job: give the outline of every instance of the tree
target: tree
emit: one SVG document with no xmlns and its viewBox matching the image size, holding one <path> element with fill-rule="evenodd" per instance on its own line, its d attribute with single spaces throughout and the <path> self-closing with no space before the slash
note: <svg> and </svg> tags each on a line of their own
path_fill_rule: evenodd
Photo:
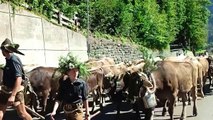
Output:
<svg viewBox="0 0 213 120">
<path fill-rule="evenodd" d="M 90 0 L 89 5 L 88 5 L 86 0 L 18 0 L 18 2 L 15 0 L 11 0 L 12 3 L 17 4 L 21 4 L 26 1 L 32 9 L 47 16 L 51 17 L 51 12 L 53 9 L 57 9 L 62 12 L 66 16 L 72 18 L 75 12 L 78 12 L 82 29 L 87 29 L 88 25 L 88 13 L 87 9 L 89 6 L 89 24 L 91 33 L 96 33 L 107 34 L 113 36 L 120 37 L 124 37 L 128 38 L 142 46 L 155 50 L 162 50 L 166 48 L 173 42 L 177 42 L 183 45 L 183 47 L 194 51 L 201 49 L 205 47 L 207 43 L 208 29 L 207 25 L 210 13 L 207 7 L 210 5 L 210 0 L 143 0 Z M 10 1 L 8 0 L 0 0 L 1 1 Z"/>
<path fill-rule="evenodd" d="M 180 31 L 178 35 L 178 41 L 179 41 L 187 48 L 193 51 L 200 50 L 198 49 L 203 49 L 207 43 L 207 38 L 208 34 L 207 30 L 208 30 L 207 26 L 209 14 L 209 11 L 207 7 L 209 4 L 210 3 L 209 0 L 203 0 L 201 1 L 186 1 L 185 4 L 185 10 L 186 8 L 185 14 L 186 18 L 184 22 L 183 20 L 182 26 L 182 30 L 181 28 Z"/>
</svg>

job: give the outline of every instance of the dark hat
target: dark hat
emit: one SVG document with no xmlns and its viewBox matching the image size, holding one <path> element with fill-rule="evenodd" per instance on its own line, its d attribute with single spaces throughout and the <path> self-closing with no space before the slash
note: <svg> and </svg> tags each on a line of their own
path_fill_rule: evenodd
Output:
<svg viewBox="0 0 213 120">
<path fill-rule="evenodd" d="M 13 52 L 21 55 L 25 55 L 23 53 L 18 50 L 19 46 L 19 44 L 12 43 L 7 37 L 2 43 L 1 45 L 1 49 L 4 49 L 10 52 Z"/>
</svg>

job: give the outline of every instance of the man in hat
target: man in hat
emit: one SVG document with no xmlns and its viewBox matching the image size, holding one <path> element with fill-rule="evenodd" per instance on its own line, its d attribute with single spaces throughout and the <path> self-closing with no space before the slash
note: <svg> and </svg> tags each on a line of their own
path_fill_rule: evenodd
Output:
<svg viewBox="0 0 213 120">
<path fill-rule="evenodd" d="M 62 77 L 59 82 L 60 84 L 57 97 L 56 96 L 56 101 L 54 105 L 53 112 L 52 110 L 51 116 L 53 116 L 55 115 L 58 107 L 59 107 L 59 103 L 63 101 L 63 109 L 67 120 L 83 120 L 84 117 L 84 115 L 86 120 L 90 120 L 89 111 L 89 107 L 87 98 L 88 90 L 87 85 L 85 81 L 79 78 L 79 73 L 82 73 L 81 70 L 84 67 L 80 66 L 83 64 L 78 64 L 78 63 L 74 57 L 69 55 L 63 59 L 66 59 L 64 60 L 59 61 L 59 69 L 62 73 L 66 74 L 67 77 Z M 85 107 L 85 114 L 83 114 L 83 107 Z M 51 118 L 54 119 L 53 117 Z"/>
<path fill-rule="evenodd" d="M 15 53 L 23 55 L 25 55 L 19 51 L 18 50 L 19 45 L 17 44 L 13 44 L 10 40 L 6 38 L 2 43 L 1 46 L 2 53 L 6 60 L 6 64 L 3 69 L 3 85 L 1 85 L 0 96 L 0 120 L 4 119 L 3 118 L 3 116 L 6 111 L 8 105 L 11 105 L 15 107 L 19 116 L 20 117 L 24 120 L 32 120 L 32 118 L 27 112 L 25 108 L 24 97 L 24 87 L 22 84 L 24 77 L 23 79 L 24 76 L 22 63 L 18 56 L 12 53 Z"/>
</svg>

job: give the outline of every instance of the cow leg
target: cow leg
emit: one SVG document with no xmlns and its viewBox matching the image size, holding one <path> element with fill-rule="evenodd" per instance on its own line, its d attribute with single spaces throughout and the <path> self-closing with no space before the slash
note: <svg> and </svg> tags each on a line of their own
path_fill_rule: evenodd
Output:
<svg viewBox="0 0 213 120">
<path fill-rule="evenodd" d="M 140 112 L 138 106 L 139 106 L 139 102 L 138 104 L 139 101 L 137 101 L 131 105 L 134 105 L 132 106 L 134 111 L 137 113 L 135 113 L 137 118 L 135 119 L 140 120 Z M 144 112 L 144 111 L 143 110 L 143 112 Z M 146 114 L 145 115 L 146 117 Z"/>
<path fill-rule="evenodd" d="M 193 87 L 191 91 L 192 91 L 192 98 L 194 103 L 193 106 L 193 115 L 196 116 L 197 116 L 198 112 L 197 114 L 197 87 Z"/>
<path fill-rule="evenodd" d="M 37 105 L 38 107 L 39 105 L 39 100 L 37 95 L 34 91 L 33 93 L 30 93 L 31 99 L 31 103 L 32 107 L 30 108 L 33 108 L 37 113 L 38 111 Z"/>
<path fill-rule="evenodd" d="M 170 119 L 173 120 L 174 119 L 173 116 L 174 110 L 174 106 L 176 98 L 175 95 L 171 95 L 169 101 L 168 111 L 170 116 Z"/>
<path fill-rule="evenodd" d="M 162 112 L 162 116 L 165 116 L 166 114 L 167 109 L 166 109 L 168 101 L 167 98 L 164 102 L 164 104 Z"/>
<path fill-rule="evenodd" d="M 188 105 L 191 105 L 191 91 L 190 91 L 187 93 L 188 97 Z"/>
<path fill-rule="evenodd" d="M 212 85 L 211 82 L 212 81 L 211 74 L 211 68 L 209 68 L 208 73 L 209 85 L 209 90 L 211 85 Z"/>
<path fill-rule="evenodd" d="M 92 106 L 91 113 L 93 113 L 97 102 L 96 91 L 94 91 L 96 90 L 92 91 L 92 96 L 93 100 L 92 104 L 93 102 Z"/>
<path fill-rule="evenodd" d="M 211 75 L 209 77 L 209 90 L 211 86 L 213 87 Z"/>
<path fill-rule="evenodd" d="M 153 120 L 154 114 L 154 108 L 148 108 L 150 109 L 146 109 L 145 112 L 145 120 Z"/>
<path fill-rule="evenodd" d="M 114 102 L 116 103 L 116 107 L 117 111 L 116 120 L 120 120 L 120 111 L 121 103 L 123 102 Z"/>
<path fill-rule="evenodd" d="M 204 76 L 203 79 L 200 79 L 199 84 L 200 91 L 202 99 L 203 97 L 204 99 L 204 92 L 203 91 L 204 87 L 203 86 L 206 82 L 205 83 L 202 81 L 206 81 L 207 77 L 206 79 L 206 76 Z"/>
<path fill-rule="evenodd" d="M 187 100 L 187 94 L 190 92 L 186 93 L 183 93 L 182 96 L 182 111 L 181 115 L 180 120 L 182 120 L 186 118 L 186 103 L 185 103 Z"/>
<path fill-rule="evenodd" d="M 99 102 L 100 108 L 100 112 L 102 110 L 103 106 L 104 99 L 103 98 L 102 94 L 102 90 L 99 86 L 98 91 L 98 96 L 100 103 Z"/>
<path fill-rule="evenodd" d="M 46 110 L 47 102 L 47 101 L 49 94 L 49 90 L 44 90 L 42 94 L 43 96 L 43 104 L 42 113 L 44 114 Z"/>
</svg>

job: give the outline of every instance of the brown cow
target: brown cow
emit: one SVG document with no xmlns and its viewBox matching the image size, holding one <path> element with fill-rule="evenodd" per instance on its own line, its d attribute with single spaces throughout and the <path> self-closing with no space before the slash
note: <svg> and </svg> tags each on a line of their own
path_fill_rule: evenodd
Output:
<svg viewBox="0 0 213 120">
<path fill-rule="evenodd" d="M 178 62 L 164 61 L 160 63 L 159 62 L 157 70 L 153 71 L 151 74 L 153 80 L 155 84 L 154 85 L 155 94 L 160 101 L 163 101 L 168 100 L 169 102 L 169 108 L 168 110 L 170 115 L 170 119 L 173 120 L 174 107 L 175 101 L 178 95 L 178 94 L 182 97 L 183 107 L 181 115 L 181 119 L 184 119 L 186 116 L 186 112 L 185 108 L 186 106 L 185 102 L 187 99 L 187 94 L 190 90 L 191 92 L 194 103 L 193 106 L 193 115 L 196 116 L 197 114 L 197 79 L 194 77 L 196 76 L 194 66 L 193 64 L 185 62 Z"/>
<path fill-rule="evenodd" d="M 203 57 L 197 57 L 198 60 L 201 64 L 203 68 L 202 72 L 203 76 L 203 83 L 205 86 L 206 80 L 207 78 L 209 74 L 208 75 L 209 67 L 210 66 L 208 61 L 207 58 Z"/>
<path fill-rule="evenodd" d="M 109 93 L 110 90 L 112 85 L 112 79 L 121 79 L 124 73 L 125 73 L 125 69 L 126 67 L 124 63 L 116 64 L 115 65 L 113 60 L 108 58 L 107 60 L 106 58 L 100 60 L 90 61 L 86 63 L 91 68 L 90 70 L 90 74 L 86 79 L 88 84 L 90 88 L 90 92 L 91 92 L 95 101 L 94 100 L 93 105 L 92 112 L 94 109 L 95 103 L 97 99 L 100 99 L 100 105 L 102 108 L 102 104 L 104 103 L 104 96 Z M 97 92 L 97 94 L 93 93 L 96 92 Z"/>
<path fill-rule="evenodd" d="M 102 68 L 98 68 L 96 69 L 90 70 L 90 74 L 87 76 L 85 80 L 86 80 L 88 87 L 89 91 L 88 89 L 88 92 L 91 93 L 93 100 L 93 104 L 91 112 L 94 112 L 94 109 L 99 99 L 100 101 L 100 105 L 101 109 L 103 105 L 102 106 L 103 102 L 103 95 L 102 97 L 103 91 L 103 81 L 104 77 L 103 70 Z"/>
<path fill-rule="evenodd" d="M 61 72 L 60 74 L 55 67 L 46 67 L 40 66 L 38 67 L 37 67 L 27 73 L 26 74 L 26 75 L 29 79 L 34 91 L 35 91 L 37 95 L 41 98 L 42 102 L 41 103 L 42 109 L 42 113 L 46 112 L 47 102 L 49 95 L 54 96 L 56 93 L 58 89 L 59 85 L 58 81 L 61 76 Z M 50 97 L 51 99 L 53 98 L 51 97 Z"/>
<path fill-rule="evenodd" d="M 133 103 L 135 102 L 135 98 L 138 98 L 139 96 L 139 92 L 141 87 L 153 87 L 151 83 L 143 72 L 139 71 L 133 72 L 127 71 L 123 78 L 124 86 L 123 88 L 119 89 L 117 89 L 117 81 L 113 81 L 116 83 L 114 83 L 115 85 L 110 93 L 111 93 L 112 98 L 113 102 L 115 102 L 117 106 L 117 119 L 119 119 L 120 112 L 121 106 L 122 101 L 125 100 L 131 101 L 131 103 Z M 128 95 L 126 97 L 126 90 L 128 91 Z M 138 111 L 137 112 L 138 114 Z"/>
<path fill-rule="evenodd" d="M 108 57 L 103 57 L 105 58 L 97 59 L 90 59 L 84 63 L 91 69 L 93 69 L 93 67 L 96 68 L 101 67 L 105 65 L 114 65 L 115 63 L 113 59 Z"/>
<path fill-rule="evenodd" d="M 180 56 L 176 57 L 168 57 L 164 59 L 164 61 L 168 61 L 179 62 L 191 62 L 189 63 L 193 64 L 196 75 L 195 78 L 195 80 L 196 78 L 199 85 L 199 93 L 201 94 L 199 94 L 202 98 L 204 97 L 203 88 L 203 74 L 202 70 L 203 72 L 203 67 L 201 63 L 196 59 L 198 58 L 196 58 L 192 56 L 193 57 L 185 56 Z M 189 98 L 189 105 L 190 103 L 190 96 Z"/>
</svg>

